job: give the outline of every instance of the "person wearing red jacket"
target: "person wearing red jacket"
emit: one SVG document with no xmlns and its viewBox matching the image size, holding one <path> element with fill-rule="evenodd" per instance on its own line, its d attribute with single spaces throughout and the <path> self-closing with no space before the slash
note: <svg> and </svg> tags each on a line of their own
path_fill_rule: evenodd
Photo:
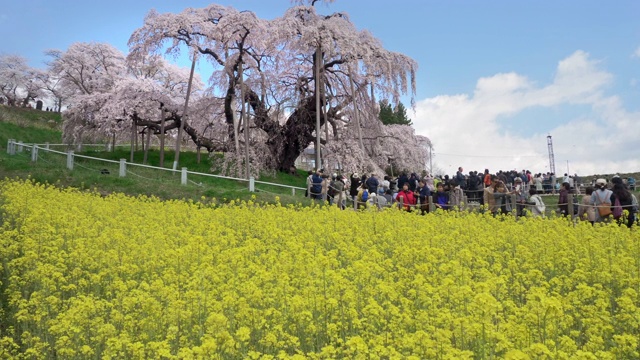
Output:
<svg viewBox="0 0 640 360">
<path fill-rule="evenodd" d="M 416 204 L 416 199 L 413 192 L 409 190 L 409 184 L 404 182 L 402 190 L 396 195 L 396 200 L 398 203 L 402 203 L 406 211 L 411 211 L 411 206 Z"/>
</svg>

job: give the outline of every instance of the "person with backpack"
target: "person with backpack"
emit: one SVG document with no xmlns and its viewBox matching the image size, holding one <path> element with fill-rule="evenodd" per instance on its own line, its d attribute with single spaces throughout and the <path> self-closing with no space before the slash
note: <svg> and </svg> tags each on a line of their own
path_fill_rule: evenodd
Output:
<svg viewBox="0 0 640 360">
<path fill-rule="evenodd" d="M 629 213 L 626 217 L 626 226 L 631 227 L 635 220 L 635 216 L 636 210 L 633 206 L 633 195 L 627 190 L 620 177 L 614 178 L 612 180 L 613 185 L 612 194 L 610 199 L 612 206 L 612 214 L 614 219 L 620 224 L 625 223 L 624 211 L 626 210 Z"/>
<path fill-rule="evenodd" d="M 358 209 L 362 209 L 366 208 L 370 197 L 369 191 L 366 185 L 367 184 L 362 184 L 359 189 L 358 192 L 356 199 L 357 203 L 357 207 Z"/>
<path fill-rule="evenodd" d="M 607 181 L 601 178 L 596 180 L 595 187 L 596 188 L 592 194 L 590 204 L 595 206 L 595 222 L 602 222 L 606 220 L 612 214 L 611 205 L 611 199 L 613 192 L 607 189 Z"/>
</svg>

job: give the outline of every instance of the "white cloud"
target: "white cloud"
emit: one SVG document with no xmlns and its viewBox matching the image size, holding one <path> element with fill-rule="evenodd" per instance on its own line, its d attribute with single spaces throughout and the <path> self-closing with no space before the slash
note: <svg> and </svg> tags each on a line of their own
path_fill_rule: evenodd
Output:
<svg viewBox="0 0 640 360">
<path fill-rule="evenodd" d="M 566 159 L 569 159 L 570 172 L 577 172 L 584 175 L 589 174 L 636 171 L 640 171 L 640 113 L 627 112 L 617 96 L 607 96 L 603 93 L 612 82 L 614 76 L 599 68 L 599 62 L 590 58 L 586 52 L 578 51 L 559 62 L 552 82 L 545 86 L 537 86 L 525 76 L 514 73 L 504 73 L 479 79 L 473 94 L 442 95 L 417 102 L 414 124 L 418 133 L 429 137 L 434 144 L 435 162 L 448 173 L 452 173 L 461 165 L 467 170 L 482 170 L 488 167 L 491 171 L 517 169 L 528 169 L 534 172 L 548 172 L 549 162 L 546 137 L 549 132 L 553 137 L 556 160 L 556 173 L 566 173 Z M 529 136 L 518 135 L 505 131 L 498 120 L 506 118 L 517 125 L 519 112 L 536 107 L 548 107 L 586 105 L 592 109 L 587 118 L 574 118 L 547 128 L 541 128 L 538 133 Z"/>
<path fill-rule="evenodd" d="M 638 47 L 632 55 L 632 57 L 639 58 L 640 58 L 640 47 Z"/>
</svg>

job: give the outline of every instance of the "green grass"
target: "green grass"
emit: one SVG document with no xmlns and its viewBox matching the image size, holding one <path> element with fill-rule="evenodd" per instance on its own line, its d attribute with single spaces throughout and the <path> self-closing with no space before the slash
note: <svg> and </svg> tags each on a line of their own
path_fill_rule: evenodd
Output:
<svg viewBox="0 0 640 360">
<path fill-rule="evenodd" d="M 189 199 L 222 202 L 234 199 L 246 200 L 255 195 L 258 201 L 273 202 L 276 196 L 280 197 L 282 203 L 309 203 L 303 196 L 303 191 L 297 191 L 296 196 L 292 196 L 291 189 L 260 184 L 256 184 L 256 193 L 248 192 L 248 182 L 201 176 L 190 174 L 188 184 L 180 185 L 180 173 L 129 166 L 126 177 L 119 177 L 119 165 L 92 160 L 76 158 L 74 170 L 66 169 L 66 156 L 39 151 L 39 161 L 32 163 L 30 149 L 25 148 L 23 152 L 10 157 L 6 152 L 8 139 L 15 139 L 24 143 L 61 143 L 60 114 L 35 110 L 0 106 L 0 178 L 31 178 L 39 182 L 94 190 L 106 195 L 115 192 L 120 192 L 135 196 L 140 195 L 154 196 L 164 199 Z M 185 167 L 190 171 L 210 174 L 212 166 L 208 153 L 202 153 L 199 162 L 195 152 L 181 152 L 179 168 Z M 106 151 L 103 146 L 86 147 L 75 154 L 117 161 L 122 158 L 130 161 L 130 148 L 118 146 L 113 152 Z M 305 187 L 306 173 L 301 172 L 296 176 L 282 173 L 259 179 L 263 181 L 299 187 Z M 160 158 L 158 149 L 151 149 L 148 154 L 148 165 L 159 166 Z M 173 150 L 166 150 L 164 167 L 168 169 L 172 168 L 175 154 Z M 134 151 L 134 163 L 142 163 L 144 154 L 142 151 Z M 65 146 L 53 148 L 60 151 L 66 151 Z M 103 169 L 108 170 L 108 174 L 101 173 Z"/>
</svg>

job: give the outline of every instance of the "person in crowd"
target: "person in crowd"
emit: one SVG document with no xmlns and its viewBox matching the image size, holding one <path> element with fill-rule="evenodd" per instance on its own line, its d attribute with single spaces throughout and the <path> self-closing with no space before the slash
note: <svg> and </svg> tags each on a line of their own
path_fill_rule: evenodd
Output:
<svg viewBox="0 0 640 360">
<path fill-rule="evenodd" d="M 378 191 L 379 194 L 383 195 L 390 187 L 390 177 L 387 175 L 385 175 L 379 186 Z"/>
<path fill-rule="evenodd" d="M 595 189 L 592 194 L 590 204 L 596 207 L 595 214 L 595 222 L 597 223 L 606 221 L 612 213 L 611 208 L 611 199 L 613 192 L 607 189 L 607 180 L 600 178 L 596 180 Z"/>
<path fill-rule="evenodd" d="M 360 177 L 359 177 L 358 173 L 353 173 L 351 176 L 350 185 L 350 189 L 349 194 L 351 197 L 352 201 L 356 201 L 356 198 L 358 194 L 359 189 L 361 185 Z"/>
<path fill-rule="evenodd" d="M 367 207 L 371 200 L 371 195 L 368 190 L 368 187 L 363 183 L 358 189 L 358 193 L 356 197 L 357 204 L 357 208 L 359 209 L 363 209 Z"/>
<path fill-rule="evenodd" d="M 398 188 L 399 190 L 403 189 L 404 184 L 409 182 L 409 178 L 405 172 L 403 172 L 399 177 L 397 183 Z"/>
<path fill-rule="evenodd" d="M 634 223 L 637 209 L 634 209 L 633 204 L 633 198 L 631 193 L 623 183 L 621 177 L 612 179 L 613 186 L 610 201 L 613 206 L 621 205 L 620 214 L 613 212 L 614 217 L 619 224 L 624 224 L 626 219 L 626 224 L 629 228 Z M 625 211 L 627 212 L 626 217 L 625 216 Z"/>
<path fill-rule="evenodd" d="M 418 178 L 416 174 L 412 172 L 408 182 L 409 184 L 409 189 L 414 192 L 418 184 Z"/>
<path fill-rule="evenodd" d="M 457 172 L 456 173 L 455 180 L 458 186 L 464 190 L 468 189 L 467 188 L 466 178 L 463 172 L 463 168 L 461 167 L 459 167 Z"/>
<path fill-rule="evenodd" d="M 490 180 L 491 180 L 490 185 L 486 187 L 486 181 L 485 186 L 483 194 L 483 205 L 487 210 L 493 214 L 495 214 L 496 210 L 496 203 L 494 195 L 495 185 L 498 181 L 498 179 L 496 176 L 492 176 Z"/>
<path fill-rule="evenodd" d="M 393 198 L 394 200 L 393 194 L 393 190 L 391 189 L 387 189 L 383 196 L 386 200 L 386 203 L 389 205 L 393 203 Z"/>
<path fill-rule="evenodd" d="M 435 185 L 434 181 L 435 181 L 433 177 L 429 175 L 427 175 L 424 180 L 425 184 L 425 186 L 429 189 L 430 193 L 433 192 L 435 192 Z"/>
<path fill-rule="evenodd" d="M 505 173 L 501 170 L 500 170 L 497 175 L 500 182 L 501 182 L 506 185 L 508 183 L 508 179 Z"/>
<path fill-rule="evenodd" d="M 516 212 L 518 216 L 523 216 L 524 206 L 526 202 L 526 193 L 523 184 L 522 178 L 517 175 L 514 179 L 514 184 L 512 192 L 515 196 L 516 200 Z"/>
<path fill-rule="evenodd" d="M 543 181 L 542 174 L 540 173 L 538 174 L 537 174 L 533 180 L 535 185 L 536 190 L 538 193 L 539 194 L 544 194 Z"/>
<path fill-rule="evenodd" d="M 485 188 L 490 187 L 492 184 L 492 176 L 489 172 L 489 169 L 485 169 L 484 173 L 483 182 Z"/>
<path fill-rule="evenodd" d="M 479 193 L 480 179 L 477 174 L 477 171 L 470 171 L 468 176 L 467 183 L 468 197 L 470 202 L 475 202 L 479 201 L 480 196 Z"/>
<path fill-rule="evenodd" d="M 310 170 L 309 172 L 308 170 L 308 175 L 306 179 L 306 184 L 305 197 L 311 197 L 309 193 L 310 190 L 313 182 L 313 180 L 312 180 L 314 172 Z"/>
<path fill-rule="evenodd" d="M 451 182 L 449 193 L 449 204 L 451 209 L 456 209 L 461 210 L 464 200 L 464 192 L 462 188 L 456 179 Z"/>
<path fill-rule="evenodd" d="M 529 193 L 529 200 L 525 203 L 529 205 L 528 209 L 529 208 L 533 216 L 536 217 L 544 216 L 546 207 L 540 196 L 535 188 L 530 188 Z"/>
<path fill-rule="evenodd" d="M 443 183 L 439 183 L 436 188 L 436 192 L 434 195 L 434 203 L 435 207 L 440 209 L 447 210 L 448 210 L 450 206 L 449 201 L 449 193 L 447 193 L 444 189 L 444 185 Z"/>
<path fill-rule="evenodd" d="M 375 194 L 377 195 L 373 197 L 373 201 L 374 205 L 376 205 L 378 209 L 383 209 L 387 207 L 388 205 L 387 198 L 383 195 Z"/>
<path fill-rule="evenodd" d="M 396 179 L 390 178 L 389 183 L 389 191 L 390 189 L 392 194 L 396 194 L 399 190 L 398 185 L 398 179 Z"/>
<path fill-rule="evenodd" d="M 409 189 L 409 183 L 405 182 L 402 189 L 396 196 L 396 202 L 403 204 L 404 209 L 407 211 L 411 211 L 412 205 L 416 205 L 416 200 L 414 196 L 414 192 Z"/>
<path fill-rule="evenodd" d="M 582 179 L 576 174 L 578 173 L 574 173 L 573 178 L 573 183 L 575 191 L 576 194 L 580 194 L 581 192 L 580 188 L 582 184 Z"/>
<path fill-rule="evenodd" d="M 511 209 L 506 196 L 508 192 L 506 185 L 502 181 L 498 180 L 494 189 L 494 196 L 496 203 L 495 207 L 497 211 L 504 214 L 510 213 Z"/>
<path fill-rule="evenodd" d="M 570 185 L 568 182 L 563 182 L 563 183 L 560 190 L 558 202 L 558 207 L 560 215 L 564 216 L 571 215 L 568 210 L 569 206 L 569 200 L 568 196 L 571 190 Z"/>
<path fill-rule="evenodd" d="M 429 212 L 429 206 L 428 199 L 431 194 L 431 191 L 427 185 L 426 185 L 424 180 L 420 180 L 422 181 L 419 181 L 419 185 L 415 195 L 417 195 L 420 202 L 420 207 L 422 216 L 423 215 Z"/>
<path fill-rule="evenodd" d="M 322 174 L 321 176 L 322 180 L 321 187 L 322 187 L 321 191 L 322 197 L 321 195 L 321 199 L 325 199 L 330 201 L 328 192 L 330 183 L 331 181 L 328 174 Z"/>
<path fill-rule="evenodd" d="M 585 194 L 582 198 L 579 206 L 578 213 L 578 218 L 582 220 L 586 220 L 593 224 L 596 218 L 596 210 L 591 204 L 591 197 L 595 189 L 591 186 L 587 186 L 585 190 Z"/>
<path fill-rule="evenodd" d="M 311 198 L 313 199 L 322 200 L 322 193 L 323 187 L 322 185 L 323 181 L 322 174 L 323 176 L 323 171 L 322 169 L 318 169 L 312 176 L 311 181 Z"/>
<path fill-rule="evenodd" d="M 371 176 L 367 179 L 366 180 L 366 185 L 370 194 L 377 194 L 378 190 L 379 182 L 375 174 L 371 174 Z"/>
</svg>

